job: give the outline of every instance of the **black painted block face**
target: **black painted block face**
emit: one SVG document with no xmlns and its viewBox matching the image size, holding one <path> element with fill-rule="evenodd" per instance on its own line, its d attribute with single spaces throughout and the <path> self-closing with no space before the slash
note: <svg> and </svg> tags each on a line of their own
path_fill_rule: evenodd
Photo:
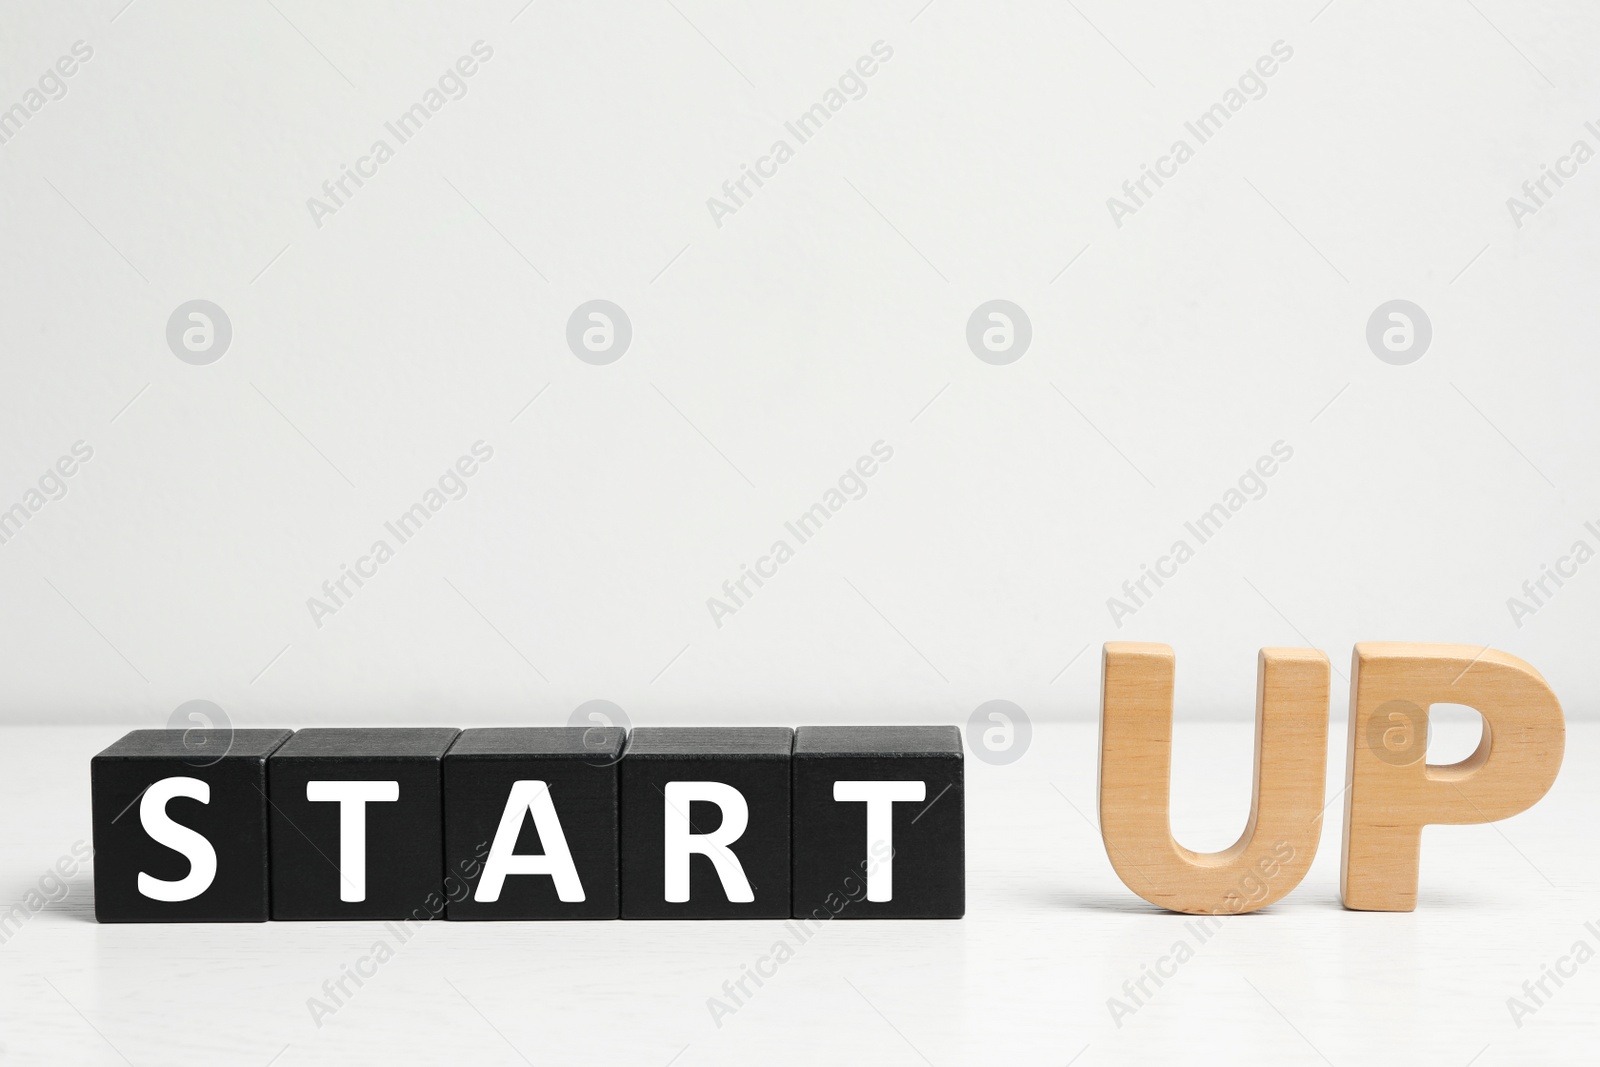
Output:
<svg viewBox="0 0 1600 1067">
<path fill-rule="evenodd" d="M 265 921 L 269 917 L 268 878 L 267 758 L 292 734 L 287 730 L 148 730 L 134 730 L 91 760 L 96 918 L 101 922 Z"/>
<path fill-rule="evenodd" d="M 619 913 L 618 835 L 619 829 L 618 782 L 625 735 L 622 728 L 536 727 L 470 729 L 463 732 L 444 758 L 444 774 L 447 913 L 448 919 L 616 919 Z"/>
<path fill-rule="evenodd" d="M 625 919 L 668 918 L 787 918 L 790 913 L 790 770 L 793 731 L 785 727 L 739 727 L 731 728 L 640 728 L 632 731 L 621 767 L 622 915 Z"/>
<path fill-rule="evenodd" d="M 793 822 L 794 916 L 822 918 L 960 918 L 965 908 L 963 755 L 959 730 L 953 726 L 869 726 L 861 727 L 802 727 L 797 731 L 793 763 Z"/>
<path fill-rule="evenodd" d="M 273 919 L 426 919 L 443 917 L 444 905 L 441 762 L 459 731 L 452 728 L 302 729 L 268 759 Z"/>
</svg>

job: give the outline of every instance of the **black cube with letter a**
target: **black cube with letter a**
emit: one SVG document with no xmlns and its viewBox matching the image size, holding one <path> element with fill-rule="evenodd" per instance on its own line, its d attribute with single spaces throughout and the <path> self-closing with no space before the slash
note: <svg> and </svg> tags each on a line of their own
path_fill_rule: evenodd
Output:
<svg viewBox="0 0 1600 1067">
<path fill-rule="evenodd" d="M 618 850 L 619 814 L 618 783 L 625 731 L 615 727 L 513 727 L 464 730 L 444 758 L 444 773 L 447 918 L 452 919 L 614 919 L 619 915 Z"/>
</svg>

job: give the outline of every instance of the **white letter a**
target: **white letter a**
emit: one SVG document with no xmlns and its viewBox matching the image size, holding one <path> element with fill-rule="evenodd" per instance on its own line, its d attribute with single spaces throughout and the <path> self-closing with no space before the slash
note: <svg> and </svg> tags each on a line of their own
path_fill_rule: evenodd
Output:
<svg viewBox="0 0 1600 1067">
<path fill-rule="evenodd" d="M 477 902 L 492 903 L 498 900 L 506 877 L 511 874 L 546 874 L 552 877 L 559 899 L 563 902 L 583 902 L 585 895 L 546 783 L 538 780 L 519 780 L 513 784 L 474 898 Z M 525 818 L 530 815 L 545 851 L 543 855 L 519 855 L 513 852 Z"/>
</svg>

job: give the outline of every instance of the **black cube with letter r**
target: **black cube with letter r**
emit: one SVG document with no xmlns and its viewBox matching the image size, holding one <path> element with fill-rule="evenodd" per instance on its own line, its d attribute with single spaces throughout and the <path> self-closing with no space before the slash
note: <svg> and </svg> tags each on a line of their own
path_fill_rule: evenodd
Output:
<svg viewBox="0 0 1600 1067">
<path fill-rule="evenodd" d="M 786 727 L 643 727 L 632 730 L 621 766 L 622 915 L 624 919 L 788 918 L 790 905 L 790 767 L 793 731 Z"/>
</svg>

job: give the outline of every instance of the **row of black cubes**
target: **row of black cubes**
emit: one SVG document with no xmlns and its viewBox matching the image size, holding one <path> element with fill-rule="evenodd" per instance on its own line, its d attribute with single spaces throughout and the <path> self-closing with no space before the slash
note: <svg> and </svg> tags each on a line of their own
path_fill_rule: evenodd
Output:
<svg viewBox="0 0 1600 1067">
<path fill-rule="evenodd" d="M 385 728 L 207 731 L 135 730 L 92 760 L 97 918 L 102 922 L 451 919 L 856 918 L 957 918 L 964 913 L 964 806 L 961 737 L 955 726 L 641 727 L 630 733 L 611 727 Z M 731 847 L 755 899 L 731 902 L 709 858 L 689 856 L 689 900 L 667 901 L 664 892 L 666 786 L 682 781 L 723 783 L 738 790 L 748 807 L 748 825 Z M 582 902 L 562 901 L 550 876 L 512 875 L 494 902 L 475 899 L 477 882 L 515 781 L 545 781 L 584 890 Z M 209 803 L 178 796 L 166 802 L 167 816 L 212 842 L 218 867 L 210 888 L 190 901 L 160 901 L 139 892 L 139 873 L 166 880 L 182 879 L 191 867 L 184 854 L 153 840 L 140 821 L 139 800 L 152 783 L 175 775 L 207 783 Z M 306 784 L 314 779 L 398 782 L 396 800 L 366 805 L 364 900 L 340 899 L 341 805 L 308 801 Z M 867 866 L 883 860 L 868 854 L 867 805 L 835 800 L 836 781 L 921 782 L 923 800 L 892 805 L 893 898 L 884 902 L 866 899 Z M 695 834 L 715 833 L 722 815 L 715 804 L 695 801 L 686 814 Z M 532 818 L 518 830 L 517 854 L 544 853 Z"/>
</svg>

